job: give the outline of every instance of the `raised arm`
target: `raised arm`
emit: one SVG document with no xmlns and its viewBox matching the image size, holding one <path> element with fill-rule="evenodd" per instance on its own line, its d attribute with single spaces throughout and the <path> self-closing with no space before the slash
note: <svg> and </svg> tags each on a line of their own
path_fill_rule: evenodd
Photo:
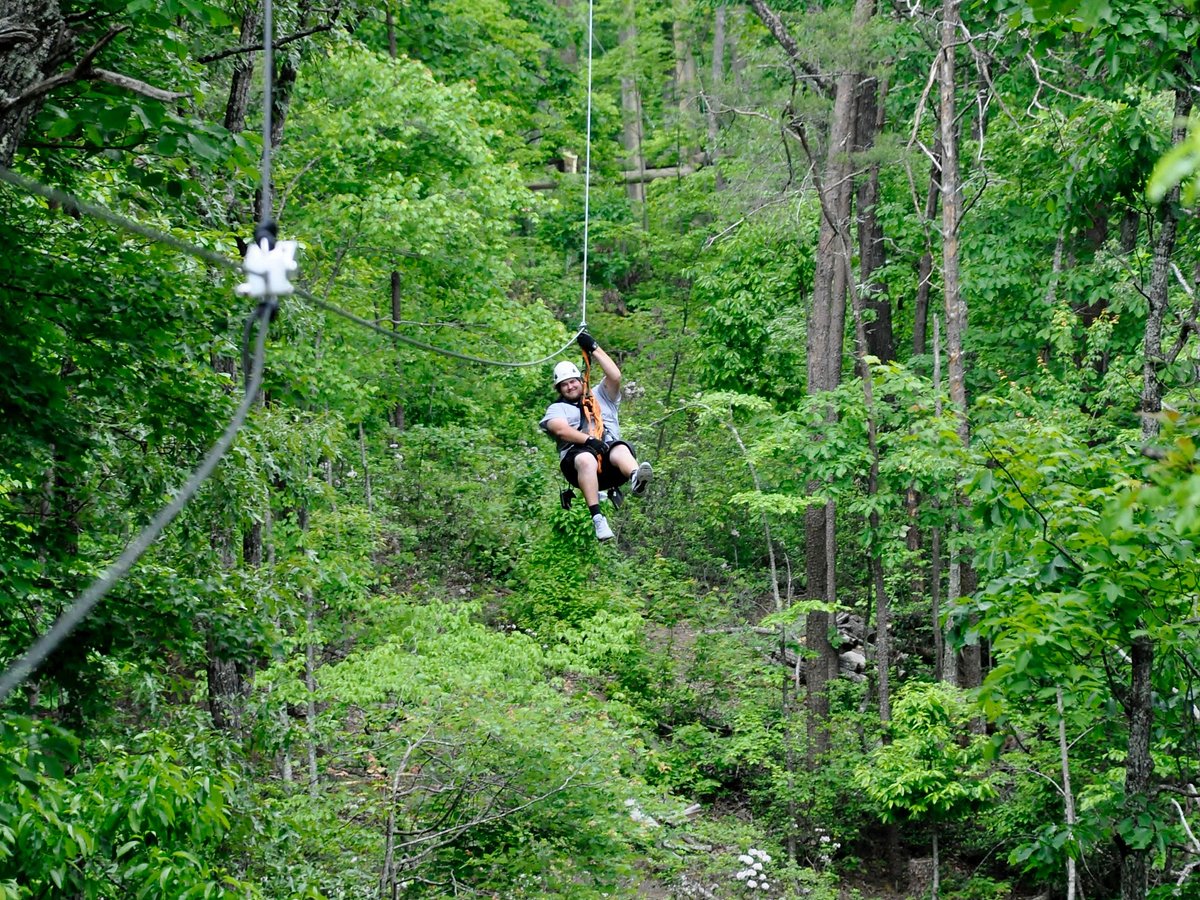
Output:
<svg viewBox="0 0 1200 900">
<path fill-rule="evenodd" d="M 580 334 L 577 340 L 583 350 L 590 353 L 592 357 L 600 366 L 611 390 L 611 396 L 615 398 L 619 392 L 622 378 L 621 371 L 614 361 L 600 347 L 592 336 L 585 332 Z"/>
</svg>

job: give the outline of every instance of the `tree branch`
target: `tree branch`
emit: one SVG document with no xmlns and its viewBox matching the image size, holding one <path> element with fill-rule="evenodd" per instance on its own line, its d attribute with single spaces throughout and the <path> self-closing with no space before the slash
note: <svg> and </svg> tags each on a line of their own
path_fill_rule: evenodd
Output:
<svg viewBox="0 0 1200 900">
<path fill-rule="evenodd" d="M 790 60 L 804 72 L 815 84 L 822 94 L 828 97 L 833 95 L 833 84 L 815 66 L 801 58 L 800 47 L 783 22 L 779 15 L 769 8 L 763 0 L 750 0 L 750 5 L 756 14 L 786 52 Z"/>
<path fill-rule="evenodd" d="M 98 54 L 121 33 L 127 30 L 129 26 L 124 25 L 113 27 L 90 48 L 71 69 L 56 74 L 33 85 L 16 97 L 7 98 L 0 103 L 0 111 L 21 107 L 41 99 L 56 89 L 71 83 L 86 80 L 104 82 L 153 99 L 168 102 L 184 98 L 186 94 L 157 88 L 141 80 L 104 69 L 93 68 L 93 63 Z"/>
<path fill-rule="evenodd" d="M 236 55 L 254 53 L 262 50 L 262 44 L 253 44 L 234 47 L 199 57 L 198 62 L 207 64 Z M 296 32 L 278 39 L 272 45 L 276 50 L 291 43 L 317 33 L 332 31 L 335 23 L 331 21 L 324 24 Z"/>
<path fill-rule="evenodd" d="M 146 97 L 164 102 L 172 102 L 188 96 L 185 92 L 170 91 L 155 87 L 143 81 L 129 76 L 103 69 L 96 68 L 89 71 L 86 76 L 89 80 L 103 82 Z"/>
<path fill-rule="evenodd" d="M 987 441 L 979 438 L 989 456 L 1030 509 L 1038 516 L 1042 523 L 1042 540 L 1052 547 L 1079 572 L 1085 572 L 1084 567 L 1059 543 L 1051 539 L 1049 534 L 1050 524 L 1048 519 L 1038 506 L 1031 499 L 1021 487 L 1007 467 L 996 455 Z"/>
<path fill-rule="evenodd" d="M 37 36 L 36 32 L 28 28 L 14 17 L 6 17 L 0 20 L 0 47 L 4 47 L 25 42 L 33 41 Z"/>
</svg>

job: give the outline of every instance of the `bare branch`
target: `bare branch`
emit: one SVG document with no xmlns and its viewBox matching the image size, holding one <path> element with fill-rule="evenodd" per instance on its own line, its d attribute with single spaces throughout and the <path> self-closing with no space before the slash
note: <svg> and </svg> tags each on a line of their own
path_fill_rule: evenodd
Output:
<svg viewBox="0 0 1200 900">
<path fill-rule="evenodd" d="M 104 82 L 146 97 L 164 102 L 171 102 L 187 97 L 185 92 L 169 91 L 155 87 L 143 81 L 118 73 L 98 68 L 89 70 L 86 77 L 90 80 Z"/>
<path fill-rule="evenodd" d="M 75 72 L 83 72 L 89 70 L 98 53 L 121 33 L 127 30 L 129 26 L 122 25 L 113 27 L 88 50 L 84 54 L 74 68 Z"/>
<path fill-rule="evenodd" d="M 37 37 L 37 33 L 13 17 L 0 18 L 0 47 L 5 47 L 16 44 L 32 41 Z"/>
<path fill-rule="evenodd" d="M 833 86 L 829 79 L 821 74 L 813 65 L 802 58 L 799 44 L 795 40 L 780 17 L 761 0 L 750 0 L 750 6 L 775 38 L 787 54 L 790 60 L 811 78 L 823 95 L 832 96 Z"/>
<path fill-rule="evenodd" d="M 0 102 L 0 111 L 21 107 L 41 99 L 56 89 L 71 83 L 88 80 L 108 83 L 125 90 L 164 102 L 170 102 L 186 97 L 185 93 L 169 91 L 155 87 L 141 80 L 105 69 L 94 68 L 93 63 L 98 54 L 118 35 L 130 27 L 122 25 L 113 27 L 90 48 L 71 69 L 59 73 L 31 86 L 19 95 Z"/>
<path fill-rule="evenodd" d="M 703 245 L 702 250 L 706 250 L 719 240 L 742 225 L 752 216 L 765 209 L 788 201 L 794 198 L 795 194 L 789 194 L 782 197 L 764 202 L 756 206 L 744 216 L 720 232 L 709 237 Z"/>
<path fill-rule="evenodd" d="M 1172 262 L 1171 269 L 1179 283 L 1192 302 L 1190 316 L 1182 321 L 1180 333 L 1170 351 L 1164 355 L 1164 360 L 1167 365 L 1174 363 L 1186 345 L 1191 335 L 1200 331 L 1200 325 L 1197 321 L 1200 317 L 1200 299 L 1193 288 L 1186 282 L 1176 263 Z"/>
<path fill-rule="evenodd" d="M 539 803 L 567 789 L 578 773 L 574 771 L 560 785 L 530 799 L 526 802 L 514 807 L 473 819 L 465 823 L 460 822 L 436 832 L 420 836 L 396 845 L 397 850 L 437 840 L 449 836 L 450 840 L 470 828 L 480 826 L 513 815 Z M 449 842 L 443 840 L 439 846 Z"/>
</svg>

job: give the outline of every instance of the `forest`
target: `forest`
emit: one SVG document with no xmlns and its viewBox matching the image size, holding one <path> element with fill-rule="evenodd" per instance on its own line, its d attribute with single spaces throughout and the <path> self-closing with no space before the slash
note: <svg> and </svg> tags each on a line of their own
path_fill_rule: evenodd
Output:
<svg viewBox="0 0 1200 900">
<path fill-rule="evenodd" d="M 1200 236 L 1195 221 L 1200 152 L 1200 13 L 1186 0 L 0 0 L 0 898 L 378 900 L 412 897 L 1162 900 L 1200 896 L 1200 405 Z M 585 326 L 622 373 L 622 435 L 655 470 L 647 492 L 601 505 L 617 538 L 600 543 L 582 497 L 566 508 L 555 445 L 538 424 L 555 395 L 554 362 L 585 363 L 576 339 Z M 293 284 L 253 274 L 256 253 Z"/>
</svg>

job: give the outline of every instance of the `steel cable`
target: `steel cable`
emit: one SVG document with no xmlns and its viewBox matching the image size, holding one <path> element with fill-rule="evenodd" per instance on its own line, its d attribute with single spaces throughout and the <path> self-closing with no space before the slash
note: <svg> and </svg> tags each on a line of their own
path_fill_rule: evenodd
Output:
<svg viewBox="0 0 1200 900">
<path fill-rule="evenodd" d="M 257 322 L 258 334 L 252 365 L 241 403 L 220 437 L 174 498 L 128 546 L 118 559 L 90 585 L 20 659 L 9 667 L 0 678 L 0 703 L 44 662 L 47 658 L 83 620 L 103 597 L 120 581 L 186 505 L 212 473 L 229 449 L 255 401 L 263 380 L 265 346 L 272 309 L 272 304 L 261 304 L 252 317 Z"/>
<path fill-rule="evenodd" d="M 50 187 L 0 166 L 0 180 L 68 209 L 74 209 L 89 216 L 109 223 L 131 233 L 139 235 L 230 271 L 241 272 L 241 264 L 215 251 L 195 245 L 100 206 L 86 202 L 55 188 Z M 297 288 L 294 295 L 314 307 L 324 310 L 377 333 L 394 342 L 406 344 L 424 351 L 480 365 L 513 368 L 522 368 L 541 365 L 561 354 L 571 346 L 577 334 L 584 330 L 582 325 L 563 346 L 540 359 L 517 362 L 479 357 L 430 344 L 415 338 L 383 328 L 373 322 L 319 298 L 308 291 Z"/>
</svg>

